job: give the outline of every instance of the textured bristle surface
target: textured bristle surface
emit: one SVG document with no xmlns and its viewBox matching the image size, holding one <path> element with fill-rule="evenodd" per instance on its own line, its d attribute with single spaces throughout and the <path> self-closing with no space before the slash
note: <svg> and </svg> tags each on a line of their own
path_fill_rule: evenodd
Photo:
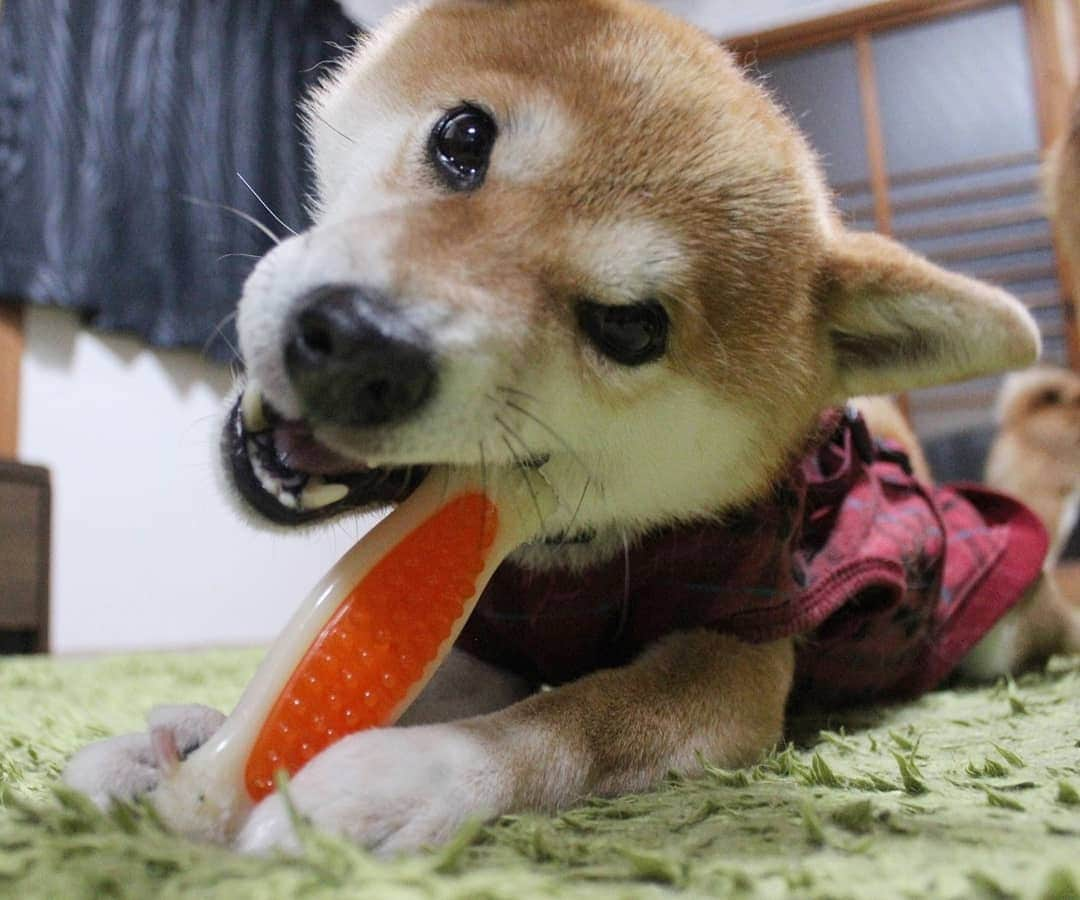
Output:
<svg viewBox="0 0 1080 900">
<path fill-rule="evenodd" d="M 245 783 L 251 798 L 258 801 L 273 791 L 275 773 L 282 768 L 291 774 L 341 737 L 368 728 L 389 724 L 393 713 L 449 639 L 469 600 L 474 596 L 499 524 L 497 510 L 484 494 L 472 493 L 451 500 L 392 549 L 357 585 L 328 622 L 290 678 L 262 728 L 245 770 Z"/>
</svg>

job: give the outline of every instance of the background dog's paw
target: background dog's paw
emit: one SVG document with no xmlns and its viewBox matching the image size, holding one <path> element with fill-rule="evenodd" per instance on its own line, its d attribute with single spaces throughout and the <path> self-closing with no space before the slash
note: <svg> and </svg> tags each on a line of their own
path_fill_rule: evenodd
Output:
<svg viewBox="0 0 1080 900">
<path fill-rule="evenodd" d="M 99 808 L 108 809 L 114 800 L 129 802 L 151 791 L 157 786 L 162 768 L 173 765 L 207 740 L 219 728 L 225 717 L 219 712 L 204 706 L 160 706 L 151 711 L 149 718 L 150 731 L 107 739 L 88 745 L 73 756 L 61 777 L 66 784 L 86 794 Z"/>
<path fill-rule="evenodd" d="M 491 817 L 504 809 L 505 781 L 496 756 L 469 732 L 452 724 L 368 731 L 343 739 L 310 762 L 290 783 L 287 795 L 298 813 L 315 827 L 344 836 L 385 856 L 447 841 L 466 820 Z M 277 795 L 265 799 L 253 812 L 236 839 L 236 848 L 243 852 L 261 854 L 274 850 L 297 853 L 299 845 L 284 798 Z"/>
<path fill-rule="evenodd" d="M 158 781 L 158 769 L 149 734 L 130 734 L 89 744 L 69 760 L 61 779 L 68 785 L 85 794 L 101 809 L 108 809 L 114 799 L 129 801 L 153 789 Z"/>
</svg>

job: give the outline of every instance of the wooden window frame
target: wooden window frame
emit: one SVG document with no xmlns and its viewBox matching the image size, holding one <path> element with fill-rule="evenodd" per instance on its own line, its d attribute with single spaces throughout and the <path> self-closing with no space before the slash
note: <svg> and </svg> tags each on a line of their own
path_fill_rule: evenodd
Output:
<svg viewBox="0 0 1080 900">
<path fill-rule="evenodd" d="M 747 63 L 791 54 L 827 44 L 854 40 L 859 31 L 874 32 L 922 23 L 963 12 L 1015 3 L 1017 0 L 886 0 L 807 21 L 728 39 L 724 42 Z"/>
<path fill-rule="evenodd" d="M 1061 133 L 1067 120 L 1071 84 L 1080 76 L 1080 0 L 889 0 L 804 22 L 728 39 L 725 43 L 736 53 L 743 65 L 802 52 L 825 45 L 844 42 L 855 48 L 870 171 L 869 187 L 873 196 L 874 216 L 879 232 L 892 234 L 889 185 L 872 48 L 872 34 L 978 10 L 1009 6 L 1019 7 L 1024 16 L 1034 79 L 1035 102 L 1042 153 L 1047 151 Z M 1056 269 L 1060 289 L 1069 364 L 1080 371 L 1080 330 L 1077 313 L 1080 297 L 1073 296 L 1073 283 L 1066 259 L 1055 239 Z"/>
</svg>

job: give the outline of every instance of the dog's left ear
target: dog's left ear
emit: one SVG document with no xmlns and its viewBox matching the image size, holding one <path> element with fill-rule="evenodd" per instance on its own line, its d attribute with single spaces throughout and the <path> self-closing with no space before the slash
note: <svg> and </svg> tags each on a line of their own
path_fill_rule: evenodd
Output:
<svg viewBox="0 0 1080 900">
<path fill-rule="evenodd" d="M 841 232 L 832 239 L 819 278 L 819 300 L 824 306 L 825 327 L 835 362 L 835 400 L 841 401 L 853 395 L 893 393 L 981 376 L 1032 364 L 1039 357 L 1040 341 L 1037 325 L 1024 307 L 1006 292 L 966 277 L 944 271 L 892 241 L 879 235 Z"/>
</svg>

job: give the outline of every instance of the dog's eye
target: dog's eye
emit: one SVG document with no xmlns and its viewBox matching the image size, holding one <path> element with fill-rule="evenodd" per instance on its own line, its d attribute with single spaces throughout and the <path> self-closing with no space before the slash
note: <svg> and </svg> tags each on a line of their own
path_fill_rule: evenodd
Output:
<svg viewBox="0 0 1080 900">
<path fill-rule="evenodd" d="M 1044 391 L 1039 399 L 1039 404 L 1048 406 L 1061 404 L 1063 398 L 1061 393 L 1059 390 L 1051 388 Z"/>
<path fill-rule="evenodd" d="M 460 191 L 474 190 L 482 185 L 487 171 L 491 153 L 498 135 L 498 129 L 491 116 L 482 110 L 470 105 L 466 105 L 448 112 L 433 129 L 429 143 L 429 154 L 433 165 L 442 180 L 452 189 Z"/>
<path fill-rule="evenodd" d="M 580 301 L 577 306 L 577 317 L 580 328 L 600 351 L 618 363 L 629 366 L 637 366 L 654 361 L 665 354 L 670 321 L 662 305 L 654 301 L 631 305 L 605 305 L 589 301 Z"/>
</svg>

